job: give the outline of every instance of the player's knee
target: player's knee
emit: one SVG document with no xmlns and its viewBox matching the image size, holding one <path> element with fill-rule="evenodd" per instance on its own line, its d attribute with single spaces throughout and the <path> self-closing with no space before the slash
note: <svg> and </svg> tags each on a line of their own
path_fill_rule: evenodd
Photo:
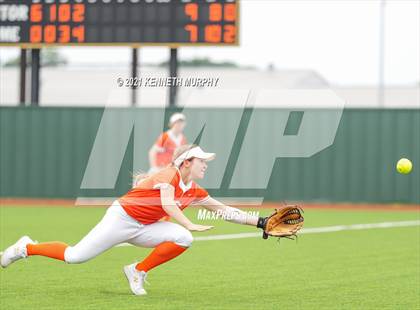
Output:
<svg viewBox="0 0 420 310">
<path fill-rule="evenodd" d="M 183 229 L 182 232 L 180 232 L 175 241 L 175 243 L 183 247 L 189 247 L 191 246 L 193 241 L 193 237 L 190 231 Z"/>
<path fill-rule="evenodd" d="M 67 247 L 64 254 L 64 259 L 66 263 L 73 264 L 79 264 L 87 261 L 89 259 L 79 251 L 78 251 L 73 247 Z"/>
</svg>

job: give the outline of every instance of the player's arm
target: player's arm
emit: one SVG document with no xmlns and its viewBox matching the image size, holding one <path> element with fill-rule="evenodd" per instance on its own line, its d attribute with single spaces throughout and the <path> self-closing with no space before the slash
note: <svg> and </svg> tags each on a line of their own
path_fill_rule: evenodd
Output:
<svg viewBox="0 0 420 310">
<path fill-rule="evenodd" d="M 256 216 L 251 215 L 239 209 L 232 207 L 226 205 L 215 199 L 211 197 L 209 197 L 202 202 L 198 203 L 208 210 L 221 214 L 224 219 L 230 222 L 246 225 L 257 226 L 259 218 Z"/>
<path fill-rule="evenodd" d="M 169 184 L 166 184 L 160 187 L 161 199 L 162 207 L 167 214 L 172 218 L 173 218 L 180 224 L 190 231 L 202 231 L 209 230 L 215 226 L 209 226 L 193 224 L 183 213 L 175 203 L 174 194 L 175 190 L 173 186 Z"/>
<path fill-rule="evenodd" d="M 157 167 L 157 153 L 160 153 L 165 151 L 164 145 L 166 138 L 166 134 L 164 133 L 162 133 L 157 139 L 153 145 L 150 149 L 148 154 L 149 156 L 149 164 L 151 168 L 153 168 Z"/>
<path fill-rule="evenodd" d="M 161 151 L 161 148 L 159 146 L 155 145 L 153 145 L 150 149 L 148 154 L 149 160 L 149 164 L 151 168 L 155 167 L 157 166 L 156 161 L 157 153 Z"/>
</svg>

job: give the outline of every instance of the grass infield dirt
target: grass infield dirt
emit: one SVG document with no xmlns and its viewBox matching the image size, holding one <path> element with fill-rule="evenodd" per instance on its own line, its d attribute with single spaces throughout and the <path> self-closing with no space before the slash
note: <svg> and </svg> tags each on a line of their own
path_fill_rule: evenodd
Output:
<svg viewBox="0 0 420 310">
<path fill-rule="evenodd" d="M 228 240 L 196 241 L 191 248 L 179 257 L 151 271 L 148 278 L 151 285 L 146 287 L 149 295 L 142 297 L 132 296 L 122 271 L 122 267 L 145 257 L 151 250 L 133 247 L 120 247 L 114 248 L 86 263 L 78 265 L 68 265 L 62 262 L 41 257 L 30 257 L 0 271 L 0 309 L 254 309 L 420 309 L 420 226 L 415 226 L 315 234 L 303 234 L 297 241 L 253 238 Z M 26 233 L 39 242 L 58 240 L 73 244 L 80 240 L 103 216 L 104 208 L 85 208 L 21 207 L 3 205 L 0 209 L 0 249 L 2 250 Z M 416 220 L 420 219 L 418 208 L 400 211 L 396 208 L 368 210 L 363 208 L 342 209 L 334 208 L 305 208 L 305 227 L 322 227 L 326 226 Z M 193 234 L 197 236 L 257 232 L 254 228 L 225 222 L 221 220 L 198 221 L 216 226 L 212 231 Z M 191 220 L 197 222 L 197 209 L 190 208 L 185 212 Z M 262 216 L 272 211 L 266 208 L 260 210 Z"/>
</svg>

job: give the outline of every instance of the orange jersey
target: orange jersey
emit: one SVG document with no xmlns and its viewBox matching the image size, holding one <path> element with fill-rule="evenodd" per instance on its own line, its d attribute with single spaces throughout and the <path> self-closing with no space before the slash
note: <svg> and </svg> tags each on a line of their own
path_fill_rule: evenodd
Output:
<svg viewBox="0 0 420 310">
<path fill-rule="evenodd" d="M 187 143 L 186 137 L 182 134 L 176 138 L 172 135 L 169 130 L 164 132 L 160 135 L 155 143 L 156 146 L 164 150 L 156 153 L 156 162 L 157 166 L 161 167 L 165 167 L 170 164 L 172 160 L 173 154 L 176 148 Z"/>
<path fill-rule="evenodd" d="M 185 185 L 182 180 L 179 170 L 175 167 L 168 167 L 144 179 L 134 188 L 119 199 L 119 202 L 126 212 L 128 214 L 142 224 L 150 224 L 158 221 L 162 218 L 168 215 L 162 207 L 160 196 L 160 188 L 169 184 L 173 186 L 175 190 L 175 201 L 179 208 L 182 210 L 191 204 L 203 202 L 209 198 L 208 192 L 193 181 Z"/>
</svg>

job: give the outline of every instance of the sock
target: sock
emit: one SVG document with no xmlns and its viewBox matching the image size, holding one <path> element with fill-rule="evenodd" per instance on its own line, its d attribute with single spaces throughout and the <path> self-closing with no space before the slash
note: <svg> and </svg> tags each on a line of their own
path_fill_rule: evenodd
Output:
<svg viewBox="0 0 420 310">
<path fill-rule="evenodd" d="M 64 261 L 64 254 L 65 250 L 68 246 L 67 244 L 60 242 L 50 242 L 46 243 L 34 244 L 29 244 L 26 246 L 27 250 L 27 254 L 28 256 L 35 255 L 39 255 L 56 259 Z"/>
<path fill-rule="evenodd" d="M 172 242 L 163 242 L 156 247 L 144 260 L 136 265 L 136 270 L 148 272 L 151 269 L 172 259 L 176 257 L 182 253 L 187 249 Z"/>
</svg>

